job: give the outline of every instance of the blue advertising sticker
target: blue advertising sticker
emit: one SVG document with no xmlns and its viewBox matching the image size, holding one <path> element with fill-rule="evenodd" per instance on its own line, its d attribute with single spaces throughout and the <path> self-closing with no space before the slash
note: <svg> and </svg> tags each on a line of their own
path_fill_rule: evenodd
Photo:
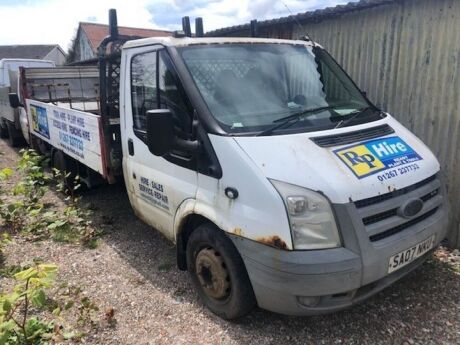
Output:
<svg viewBox="0 0 460 345">
<path fill-rule="evenodd" d="M 32 120 L 32 127 L 34 131 L 43 136 L 49 139 L 50 139 L 48 120 L 46 108 L 34 105 L 30 105 L 30 108 Z"/>
<path fill-rule="evenodd" d="M 367 141 L 362 143 L 333 151 L 338 158 L 360 179 L 372 175 L 381 171 L 397 167 L 418 161 L 422 159 L 408 144 L 399 137 L 395 136 Z"/>
</svg>

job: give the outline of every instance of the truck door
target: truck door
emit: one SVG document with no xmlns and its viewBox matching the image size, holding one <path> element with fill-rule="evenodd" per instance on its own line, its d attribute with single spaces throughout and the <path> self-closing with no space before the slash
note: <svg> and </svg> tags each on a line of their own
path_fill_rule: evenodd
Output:
<svg viewBox="0 0 460 345">
<path fill-rule="evenodd" d="M 176 151 L 170 154 L 160 157 L 151 154 L 146 144 L 146 113 L 150 110 L 162 108 L 170 108 L 177 129 L 186 137 L 192 133 L 192 109 L 166 50 L 161 48 L 143 47 L 144 51 L 134 50 L 128 50 L 125 61 L 125 71 L 131 71 L 124 76 L 125 83 L 124 126 L 122 130 L 123 150 L 123 162 L 125 181 L 131 203 L 137 215 L 147 223 L 163 233 L 170 239 L 174 239 L 173 228 L 175 211 L 185 199 L 195 198 L 197 187 L 197 175 L 195 159 L 186 152 Z"/>
</svg>

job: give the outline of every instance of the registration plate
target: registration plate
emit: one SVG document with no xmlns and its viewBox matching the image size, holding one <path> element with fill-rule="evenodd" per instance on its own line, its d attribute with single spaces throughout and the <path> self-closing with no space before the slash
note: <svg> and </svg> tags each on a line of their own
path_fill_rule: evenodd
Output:
<svg viewBox="0 0 460 345">
<path fill-rule="evenodd" d="M 423 241 L 412 247 L 398 253 L 390 257 L 388 269 L 388 273 L 393 272 L 407 265 L 426 253 L 433 248 L 435 240 L 435 234 L 429 238 Z"/>
</svg>

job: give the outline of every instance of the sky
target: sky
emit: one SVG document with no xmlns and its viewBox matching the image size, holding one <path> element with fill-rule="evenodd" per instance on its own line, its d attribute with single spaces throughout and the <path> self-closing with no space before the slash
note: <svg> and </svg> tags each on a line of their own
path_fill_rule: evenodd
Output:
<svg viewBox="0 0 460 345">
<path fill-rule="evenodd" d="M 59 44 L 66 52 L 80 21 L 94 22 L 108 24 L 108 8 L 117 8 L 118 24 L 122 26 L 127 26 L 156 29 L 176 30 L 181 28 L 181 18 L 186 15 L 190 16 L 192 24 L 195 17 L 203 17 L 205 31 L 212 30 L 228 26 L 247 23 L 252 19 L 260 20 L 290 15 L 286 5 L 293 14 L 347 3 L 350 0 L 0 0 L 0 45 L 19 44 Z"/>
</svg>

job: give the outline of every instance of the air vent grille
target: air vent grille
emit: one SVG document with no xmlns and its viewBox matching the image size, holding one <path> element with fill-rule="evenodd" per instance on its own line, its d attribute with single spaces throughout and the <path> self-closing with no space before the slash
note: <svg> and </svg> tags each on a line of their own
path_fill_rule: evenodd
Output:
<svg viewBox="0 0 460 345">
<path fill-rule="evenodd" d="M 367 140 L 384 136 L 394 133 L 394 130 L 389 125 L 385 124 L 379 126 L 356 131 L 348 132 L 347 133 L 331 135 L 311 138 L 311 140 L 321 147 L 331 147 L 349 144 L 365 140 Z"/>
</svg>

